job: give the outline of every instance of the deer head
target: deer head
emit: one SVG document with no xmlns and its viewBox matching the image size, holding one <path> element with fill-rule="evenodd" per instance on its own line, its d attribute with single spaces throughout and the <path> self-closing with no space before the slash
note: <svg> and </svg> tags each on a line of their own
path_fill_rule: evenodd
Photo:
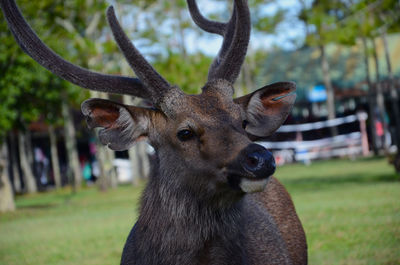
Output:
<svg viewBox="0 0 400 265">
<path fill-rule="evenodd" d="M 187 0 L 191 15 L 195 23 L 205 31 L 223 36 L 223 44 L 208 73 L 208 80 L 202 89 L 202 93 L 197 95 L 187 95 L 176 86 L 169 84 L 145 59 L 126 36 L 116 18 L 113 7 L 107 9 L 107 18 L 118 46 L 138 78 L 100 74 L 87 70 L 66 61 L 56 54 L 41 41 L 24 19 L 13 0 L 0 0 L 1 6 L 10 28 L 21 48 L 40 64 L 62 78 L 84 88 L 111 93 L 128 94 L 151 100 L 155 108 L 151 109 L 125 105 L 107 100 L 99 99 L 90 99 L 82 103 L 82 110 L 90 128 L 100 127 L 99 140 L 113 150 L 125 150 L 144 137 L 157 149 L 160 162 L 160 168 L 169 181 L 180 183 L 202 194 L 205 190 L 213 196 L 228 191 L 252 192 L 262 190 L 275 169 L 274 160 L 270 152 L 250 140 L 270 135 L 284 122 L 291 109 L 295 99 L 295 83 L 283 82 L 265 86 L 248 95 L 233 99 L 234 89 L 233 85 L 238 76 L 245 57 L 250 36 L 250 15 L 246 0 L 235 0 L 232 16 L 227 23 L 211 21 L 202 16 L 194 0 Z"/>
</svg>

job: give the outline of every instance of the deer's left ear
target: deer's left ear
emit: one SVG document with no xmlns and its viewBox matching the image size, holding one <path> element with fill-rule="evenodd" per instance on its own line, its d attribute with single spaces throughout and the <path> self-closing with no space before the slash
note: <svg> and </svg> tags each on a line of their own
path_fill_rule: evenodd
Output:
<svg viewBox="0 0 400 265">
<path fill-rule="evenodd" d="M 106 145 L 111 149 L 117 151 L 122 151 L 128 149 L 143 136 L 148 136 L 149 126 L 151 119 L 151 114 L 152 110 L 143 108 L 123 105 L 109 100 L 99 99 L 90 99 L 83 102 L 81 107 L 82 112 L 85 117 L 89 128 L 92 129 L 98 127 L 102 128 L 98 133 L 100 142 L 104 145 Z"/>
<path fill-rule="evenodd" d="M 292 108 L 296 97 L 295 91 L 297 86 L 292 82 L 278 82 L 261 88 L 252 93 L 242 97 L 234 99 L 234 102 L 242 106 L 246 114 L 247 125 L 245 129 L 249 134 L 260 137 L 269 136 L 279 128 L 286 119 Z"/>
</svg>

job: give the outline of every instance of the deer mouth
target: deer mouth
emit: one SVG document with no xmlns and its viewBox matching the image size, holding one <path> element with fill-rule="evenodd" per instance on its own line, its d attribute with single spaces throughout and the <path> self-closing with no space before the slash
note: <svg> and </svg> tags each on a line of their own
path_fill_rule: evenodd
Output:
<svg viewBox="0 0 400 265">
<path fill-rule="evenodd" d="M 262 179 L 252 179 L 242 178 L 242 179 L 239 185 L 242 190 L 247 193 L 249 193 L 260 192 L 264 190 L 268 183 L 269 179 L 269 176 L 268 178 Z"/>
<path fill-rule="evenodd" d="M 264 190 L 267 185 L 270 178 L 270 176 L 267 176 L 263 178 L 257 178 L 252 174 L 248 174 L 240 172 L 230 171 L 228 169 L 227 176 L 228 183 L 234 190 L 239 190 L 245 193 L 249 193 L 260 192 Z"/>
</svg>

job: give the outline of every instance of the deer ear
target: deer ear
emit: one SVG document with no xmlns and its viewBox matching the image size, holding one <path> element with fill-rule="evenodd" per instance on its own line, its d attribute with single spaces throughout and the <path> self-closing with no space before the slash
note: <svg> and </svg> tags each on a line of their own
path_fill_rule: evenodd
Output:
<svg viewBox="0 0 400 265">
<path fill-rule="evenodd" d="M 98 133 L 100 142 L 104 145 L 106 145 L 111 149 L 117 151 L 121 151 L 129 149 L 137 140 L 143 136 L 147 136 L 150 120 L 150 110 L 137 107 L 128 106 L 107 100 L 101 99 L 90 99 L 83 102 L 81 106 L 82 113 L 86 118 L 89 129 L 100 127 L 102 128 Z"/>
<path fill-rule="evenodd" d="M 249 134 L 260 137 L 269 136 L 279 128 L 286 119 L 292 108 L 296 97 L 295 91 L 297 86 L 292 82 L 278 82 L 261 88 L 252 93 L 242 97 L 234 99 L 234 102 L 242 106 L 245 111 L 247 123 L 246 130 Z"/>
</svg>

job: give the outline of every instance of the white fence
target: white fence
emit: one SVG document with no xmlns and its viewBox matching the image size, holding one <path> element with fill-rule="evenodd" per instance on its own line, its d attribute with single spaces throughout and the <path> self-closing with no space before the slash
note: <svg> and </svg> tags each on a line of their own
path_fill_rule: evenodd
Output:
<svg viewBox="0 0 400 265">
<path fill-rule="evenodd" d="M 321 139 L 302 141 L 304 140 L 286 141 L 262 142 L 258 143 L 267 148 L 272 150 L 278 165 L 295 161 L 302 161 L 308 164 L 311 160 L 318 159 L 324 159 L 334 157 L 345 157 L 343 156 L 353 157 L 361 155 L 368 155 L 369 149 L 365 122 L 368 114 L 364 113 L 357 114 L 325 121 L 310 123 L 291 125 L 284 125 L 277 131 L 282 133 L 293 132 L 300 134 L 305 131 L 317 130 L 330 127 L 351 123 L 358 121 L 359 123 L 359 130 L 354 132 Z"/>
</svg>

